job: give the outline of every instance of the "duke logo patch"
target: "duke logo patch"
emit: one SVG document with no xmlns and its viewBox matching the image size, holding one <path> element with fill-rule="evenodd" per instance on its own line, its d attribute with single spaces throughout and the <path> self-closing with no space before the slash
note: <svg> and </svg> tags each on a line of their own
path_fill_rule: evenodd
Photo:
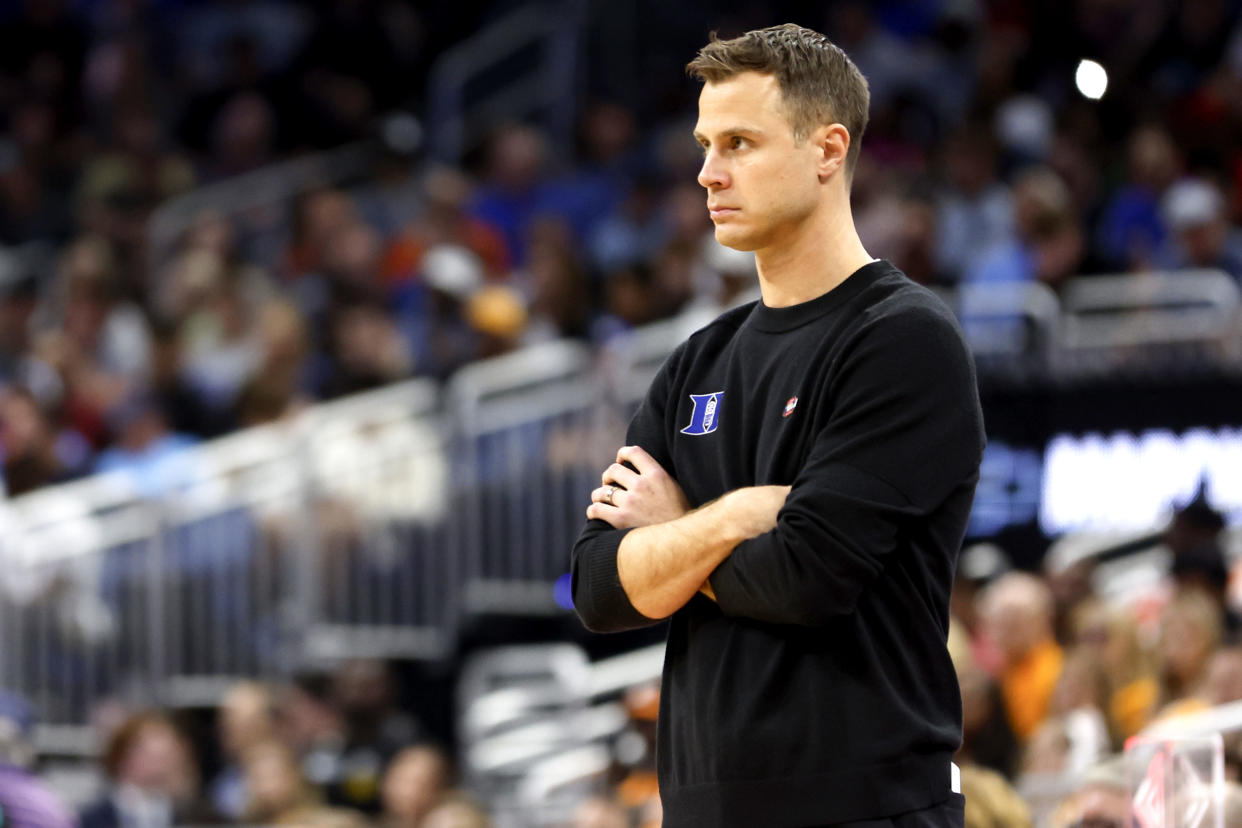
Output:
<svg viewBox="0 0 1242 828">
<path fill-rule="evenodd" d="M 699 436 L 714 432 L 718 426 L 717 410 L 724 391 L 707 394 L 689 394 L 693 404 L 693 410 L 690 424 L 681 430 L 683 434 Z"/>
</svg>

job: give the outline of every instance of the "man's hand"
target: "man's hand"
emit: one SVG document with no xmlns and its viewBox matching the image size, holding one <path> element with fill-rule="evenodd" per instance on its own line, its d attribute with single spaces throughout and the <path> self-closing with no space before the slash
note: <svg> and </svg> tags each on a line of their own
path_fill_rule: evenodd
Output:
<svg viewBox="0 0 1242 828">
<path fill-rule="evenodd" d="M 586 510 L 587 518 L 604 520 L 616 529 L 622 529 L 652 525 L 678 519 L 690 510 L 690 506 L 679 484 L 662 467 L 658 462 L 639 446 L 624 446 L 617 452 L 616 461 L 602 473 L 602 486 L 592 491 L 592 503 Z"/>
</svg>

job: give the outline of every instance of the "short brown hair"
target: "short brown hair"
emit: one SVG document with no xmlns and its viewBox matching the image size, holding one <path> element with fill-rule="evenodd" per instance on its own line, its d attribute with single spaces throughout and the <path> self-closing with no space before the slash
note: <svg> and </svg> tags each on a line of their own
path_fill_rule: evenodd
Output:
<svg viewBox="0 0 1242 828">
<path fill-rule="evenodd" d="M 126 718 L 109 736 L 101 758 L 105 772 L 114 780 L 118 780 L 130 753 L 148 731 L 163 729 L 170 733 L 182 749 L 187 759 L 193 754 L 186 740 L 171 719 L 157 711 L 149 710 L 135 713 Z"/>
<path fill-rule="evenodd" d="M 868 120 L 869 88 L 866 79 L 846 54 L 822 34 L 795 24 L 788 23 L 764 29 L 753 30 L 733 39 L 720 40 L 713 31 L 710 41 L 685 68 L 690 75 L 706 83 L 717 83 L 747 71 L 773 75 L 777 80 L 796 141 L 805 140 L 814 128 L 823 124 L 840 123 L 849 131 L 850 143 L 846 160 L 846 174 L 851 177 L 858 158 L 862 139 Z"/>
</svg>

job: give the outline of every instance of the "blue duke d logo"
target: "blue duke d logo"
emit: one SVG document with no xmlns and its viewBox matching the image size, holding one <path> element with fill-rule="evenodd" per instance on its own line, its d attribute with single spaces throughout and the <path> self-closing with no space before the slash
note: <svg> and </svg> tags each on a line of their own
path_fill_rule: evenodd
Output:
<svg viewBox="0 0 1242 828">
<path fill-rule="evenodd" d="M 690 424 L 680 431 L 684 434 L 698 436 L 714 432 L 718 425 L 717 410 L 724 391 L 707 394 L 689 394 L 693 404 L 693 410 Z"/>
</svg>

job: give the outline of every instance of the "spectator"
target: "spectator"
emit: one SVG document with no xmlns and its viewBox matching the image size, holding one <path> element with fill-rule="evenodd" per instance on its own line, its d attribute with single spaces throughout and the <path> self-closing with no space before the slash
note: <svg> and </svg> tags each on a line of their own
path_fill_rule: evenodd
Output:
<svg viewBox="0 0 1242 828">
<path fill-rule="evenodd" d="M 202 817 L 196 801 L 198 784 L 197 772 L 189 745 L 170 720 L 160 713 L 140 713 L 127 718 L 111 736 L 104 751 L 103 762 L 109 781 L 108 792 L 80 812 L 81 828 L 164 828 Z"/>
<path fill-rule="evenodd" d="M 925 285 L 941 285 L 950 283 L 949 275 L 941 269 L 937 256 L 938 214 L 934 200 L 929 193 L 915 189 L 904 195 L 900 203 L 900 219 L 894 247 L 890 255 L 890 260 L 913 280 Z"/>
<path fill-rule="evenodd" d="M 195 184 L 195 171 L 186 158 L 167 149 L 157 117 L 145 104 L 129 103 L 115 115 L 113 146 L 90 161 L 83 172 L 76 195 L 83 228 L 109 241 L 123 264 L 132 269 L 140 263 L 138 257 L 144 246 L 147 221 L 152 210 L 161 202 L 190 189 Z"/>
<path fill-rule="evenodd" d="M 1075 274 L 1084 252 L 1084 239 L 1078 218 L 1074 214 L 1069 191 L 1062 179 L 1052 169 L 1038 167 L 1022 172 L 1014 186 L 1014 230 L 1011 236 L 982 253 L 964 275 L 968 283 L 1027 282 L 1038 281 L 1055 288 Z"/>
<path fill-rule="evenodd" d="M 1038 726 L 1028 746 L 1024 764 L 1024 773 L 1077 778 L 1110 752 L 1110 739 L 1103 710 L 1107 688 L 1102 666 L 1089 651 L 1083 650 L 1071 653 L 1066 659 L 1049 704 L 1049 716 Z"/>
<path fill-rule="evenodd" d="M 1138 624 L 1128 609 L 1111 606 L 1100 600 L 1084 603 L 1074 615 L 1072 640 L 1077 647 L 1090 654 L 1102 667 L 1108 688 L 1106 712 L 1113 746 L 1119 749 L 1125 740 L 1140 731 L 1154 714 L 1159 688 L 1149 654 L 1140 644 Z"/>
<path fill-rule="evenodd" d="M 164 414 L 154 397 L 145 392 L 136 392 L 108 411 L 108 429 L 115 437 L 115 444 L 98 455 L 93 470 L 100 473 L 116 472 L 126 477 L 133 491 L 144 497 L 157 498 L 192 483 L 197 472 L 197 459 L 185 450 L 199 442 L 196 438 L 170 431 Z"/>
<path fill-rule="evenodd" d="M 976 543 L 966 547 L 960 553 L 950 600 L 950 616 L 959 623 L 969 647 L 969 654 L 975 665 L 990 673 L 998 672 L 1000 656 L 994 645 L 984 633 L 979 595 L 988 584 L 1010 569 L 1011 565 L 1006 553 L 994 543 Z"/>
<path fill-rule="evenodd" d="M 240 389 L 232 418 L 242 427 L 277 421 L 294 413 L 310 401 L 314 380 L 309 352 L 309 337 L 305 320 L 294 306 L 286 300 L 278 299 L 265 304 L 258 312 L 257 333 L 258 365 Z"/>
<path fill-rule="evenodd" d="M 67 170 L 59 169 L 51 151 L 58 137 L 57 111 L 46 102 L 28 97 L 3 110 L 9 113 L 8 122 L 11 129 L 11 142 L 4 147 L 12 158 L 6 168 L 0 170 L 0 244 L 19 244 L 33 240 L 60 243 L 72 234 L 74 228 L 67 183 L 72 177 Z"/>
<path fill-rule="evenodd" d="M 1017 739 L 1009 720 L 1000 686 L 987 672 L 973 662 L 966 652 L 966 659 L 960 663 L 955 661 L 962 700 L 963 716 L 963 743 L 954 759 L 963 766 L 974 765 L 992 770 L 1012 779 L 1017 770 L 1020 750 Z"/>
<path fill-rule="evenodd" d="M 423 254 L 441 245 L 464 249 L 479 259 L 488 280 L 503 280 L 510 270 L 511 258 L 505 239 L 493 225 L 469 213 L 467 208 L 473 196 L 472 183 L 462 171 L 446 166 L 434 166 L 427 172 L 424 184 L 427 206 L 425 212 L 408 223 L 386 250 L 383 267 L 384 283 L 389 292 L 398 292 L 421 271 Z"/>
<path fill-rule="evenodd" d="M 422 217 L 426 208 L 425 187 L 420 168 L 418 151 L 421 147 L 423 132 L 418 120 L 406 113 L 391 114 L 385 118 L 380 129 L 381 148 L 368 182 L 353 191 L 355 202 L 364 221 L 387 238 L 397 233 L 407 224 Z"/>
<path fill-rule="evenodd" d="M 291 747 L 300 758 L 303 776 L 320 791 L 340 783 L 340 764 L 345 745 L 344 725 L 340 715 L 330 702 L 330 676 L 317 673 L 308 673 L 296 677 L 282 692 L 280 698 L 280 733 L 283 741 Z"/>
<path fill-rule="evenodd" d="M 58 432 L 33 395 L 27 389 L 16 386 L 0 389 L 0 461 L 3 465 L 0 475 L 4 491 L 10 496 L 17 496 L 50 484 L 66 481 L 82 473 L 87 448 L 83 439 L 74 432 Z"/>
<path fill-rule="evenodd" d="M 148 379 L 150 364 L 149 332 L 145 318 L 137 306 L 125 297 L 134 286 L 127 285 L 118 270 L 116 258 L 110 245 L 102 237 L 83 236 L 71 244 L 62 257 L 58 283 L 60 295 L 50 298 L 44 313 L 47 321 L 61 328 L 74 360 L 71 387 L 85 392 L 91 386 L 104 382 L 116 389 L 131 389 Z M 101 390 L 92 393 L 93 402 L 108 400 L 108 392 Z"/>
<path fill-rule="evenodd" d="M 1219 605 L 1223 613 L 1227 630 L 1234 633 L 1242 622 L 1228 605 L 1227 598 L 1229 570 L 1222 544 L 1222 534 L 1226 524 L 1224 516 L 1207 501 L 1207 482 L 1202 480 L 1195 496 L 1190 502 L 1177 509 L 1164 533 L 1164 541 L 1173 555 L 1171 574 L 1178 589 L 1199 589 Z"/>
<path fill-rule="evenodd" d="M 30 358 L 32 321 L 38 302 L 38 282 L 18 255 L 0 249 L 0 382 L 11 382 L 18 381 Z"/>
<path fill-rule="evenodd" d="M 336 305 L 331 315 L 329 367 L 329 379 L 322 390 L 325 398 L 360 392 L 395 382 L 408 376 L 412 369 L 412 359 L 405 342 L 396 326 L 380 302 L 373 300 L 358 300 Z"/>
<path fill-rule="evenodd" d="M 1012 232 L 1012 198 L 1008 189 L 997 177 L 995 146 L 986 127 L 975 124 L 965 126 L 952 135 L 943 148 L 941 164 L 945 175 L 945 186 L 939 190 L 935 227 L 937 232 L 936 255 L 937 269 L 952 280 L 958 279 L 976 263 L 986 251 L 1005 240 Z"/>
<path fill-rule="evenodd" d="M 351 199 L 338 189 L 324 188 L 304 194 L 293 205 L 293 223 L 288 246 L 282 256 L 281 273 L 301 309 L 313 318 L 322 311 L 327 296 L 299 284 L 310 274 L 318 274 L 324 268 L 330 244 L 337 231 L 357 220 L 357 211 Z"/>
<path fill-rule="evenodd" d="M 568 225 L 549 216 L 530 221 L 526 265 L 518 280 L 528 296 L 531 318 L 531 338 L 535 340 L 566 337 L 585 337 L 588 331 L 591 302 L 586 274 L 578 260 Z"/>
<path fill-rule="evenodd" d="M 491 828 L 492 824 L 485 811 L 473 798 L 461 793 L 454 793 L 445 797 L 427 816 L 421 828 Z"/>
<path fill-rule="evenodd" d="M 1050 700 L 1062 668 L 1063 653 L 1053 636 L 1053 616 L 1052 597 L 1046 584 L 1037 577 L 1025 573 L 1013 572 L 1003 576 L 987 587 L 981 596 L 981 615 L 985 633 L 999 650 L 1001 662 L 999 680 L 1009 720 L 1018 739 L 1023 742 L 1030 738 L 1047 714 Z"/>
<path fill-rule="evenodd" d="M 1166 130 L 1154 123 L 1138 127 L 1131 135 L 1128 144 L 1128 178 L 1107 203 L 1099 227 L 1099 255 L 1118 270 L 1142 270 L 1150 267 L 1166 242 L 1169 230 L 1160 209 L 1160 199 L 1179 174 L 1181 164 L 1176 148 Z"/>
<path fill-rule="evenodd" d="M 257 169 L 275 160 L 276 116 L 270 103 L 255 92 L 239 92 L 221 108 L 210 128 L 212 155 L 209 164 L 210 178 L 220 179 L 238 175 Z"/>
<path fill-rule="evenodd" d="M 1207 705 L 1200 696 L 1212 654 L 1221 640 L 1222 630 L 1221 610 L 1212 600 L 1196 590 L 1178 592 L 1161 612 L 1158 645 L 1160 692 L 1157 720 L 1204 709 Z"/>
<path fill-rule="evenodd" d="M 1242 647 L 1235 645 L 1218 649 L 1213 655 L 1208 665 L 1200 694 L 1205 704 L 1211 707 L 1223 705 L 1242 700 Z"/>
<path fill-rule="evenodd" d="M 661 210 L 662 180 L 654 173 L 642 173 L 635 178 L 625 199 L 614 207 L 611 213 L 601 219 L 592 232 L 587 245 L 591 264 L 598 272 L 608 272 L 620 267 L 638 265 L 650 262 L 666 239 L 668 232 Z"/>
<path fill-rule="evenodd" d="M 1085 774 L 1077 790 L 1063 801 L 1056 809 L 1051 818 L 1050 824 L 1061 826 L 1078 825 L 1084 828 L 1088 826 L 1124 826 L 1130 821 L 1132 795 L 1127 781 L 1123 759 L 1115 757 L 1100 763 Z"/>
<path fill-rule="evenodd" d="M 403 748 L 416 742 L 422 729 L 413 717 L 396 709 L 393 698 L 392 678 L 387 665 L 382 662 L 358 659 L 345 662 L 333 676 L 333 698 L 342 715 L 346 728 L 346 743 L 341 762 L 341 785 L 328 791 L 329 800 L 334 803 L 373 813 L 379 810 L 383 769 Z"/>
<path fill-rule="evenodd" d="M 518 265 L 525 265 L 530 225 L 535 219 L 548 214 L 558 215 L 553 195 L 545 177 L 549 150 L 546 137 L 537 129 L 527 126 L 510 124 L 497 130 L 489 146 L 486 178 L 482 186 L 476 191 L 473 205 L 470 209 L 473 216 L 498 229 L 505 239 L 508 259 Z"/>
<path fill-rule="evenodd" d="M 186 376 L 184 349 L 179 329 L 173 324 L 160 322 L 152 325 L 152 364 L 151 393 L 161 411 L 165 413 L 169 427 L 174 432 L 205 438 L 217 436 L 231 425 L 226 416 L 212 409 Z"/>
<path fill-rule="evenodd" d="M 485 359 L 501 355 L 518 348 L 527 330 L 528 313 L 522 298 L 513 288 L 503 285 L 490 285 L 475 292 L 469 299 L 463 311 L 465 319 L 478 338 L 477 353 L 478 358 Z"/>
<path fill-rule="evenodd" d="M 420 745 L 402 750 L 389 763 L 382 782 L 383 821 L 386 828 L 423 828 L 429 815 L 442 801 L 448 789 L 449 769 L 447 759 L 441 750 L 428 745 Z"/>
<path fill-rule="evenodd" d="M 254 825 L 289 823 L 299 823 L 319 808 L 319 797 L 302 775 L 295 758 L 290 750 L 279 741 L 269 740 L 253 744 L 245 750 L 242 762 L 246 795 L 246 805 L 241 817 L 244 822 Z"/>
<path fill-rule="evenodd" d="M 1171 234 L 1157 258 L 1157 263 L 1166 268 L 1218 268 L 1242 282 L 1242 231 L 1229 222 L 1223 197 L 1216 184 L 1201 178 L 1191 178 L 1182 180 L 1170 187 L 1163 197 L 1161 206 Z"/>
<path fill-rule="evenodd" d="M 592 238 L 596 229 L 606 217 L 611 216 L 628 195 L 635 159 L 633 150 L 637 134 L 637 124 L 633 113 L 622 105 L 610 102 L 595 102 L 587 105 L 579 123 L 577 157 L 573 167 L 559 175 L 548 184 L 548 211 L 564 219 L 572 230 L 575 246 L 580 247 Z"/>
<path fill-rule="evenodd" d="M 190 254 L 202 270 L 196 301 L 181 314 L 180 337 L 184 355 L 184 375 L 210 411 L 222 416 L 234 406 L 243 380 L 257 367 L 260 357 L 258 345 L 253 334 L 258 313 L 257 302 L 248 298 L 243 281 L 246 272 L 227 268 L 214 251 L 196 250 Z"/>
<path fill-rule="evenodd" d="M 226 764 L 212 781 L 209 789 L 211 804 L 218 815 L 231 821 L 239 820 L 247 809 L 250 799 L 243 762 L 249 749 L 273 739 L 275 734 L 274 709 L 270 692 L 265 686 L 252 682 L 243 682 L 234 686 L 226 693 L 218 712 L 217 728 L 221 752 Z"/>
<path fill-rule="evenodd" d="M 13 828 L 77 828 L 77 821 L 51 789 L 28 769 L 35 755 L 31 740 L 35 719 L 29 706 L 22 698 L 0 689 L 0 812 L 4 818 L 4 824 Z"/>
<path fill-rule="evenodd" d="M 413 356 L 414 364 L 419 373 L 443 379 L 475 357 L 478 342 L 465 317 L 465 307 L 469 300 L 484 284 L 484 271 L 481 260 L 470 251 L 457 245 L 439 245 L 427 251 L 421 261 L 422 285 L 411 283 L 396 295 L 396 315 L 401 332 Z"/>
</svg>

